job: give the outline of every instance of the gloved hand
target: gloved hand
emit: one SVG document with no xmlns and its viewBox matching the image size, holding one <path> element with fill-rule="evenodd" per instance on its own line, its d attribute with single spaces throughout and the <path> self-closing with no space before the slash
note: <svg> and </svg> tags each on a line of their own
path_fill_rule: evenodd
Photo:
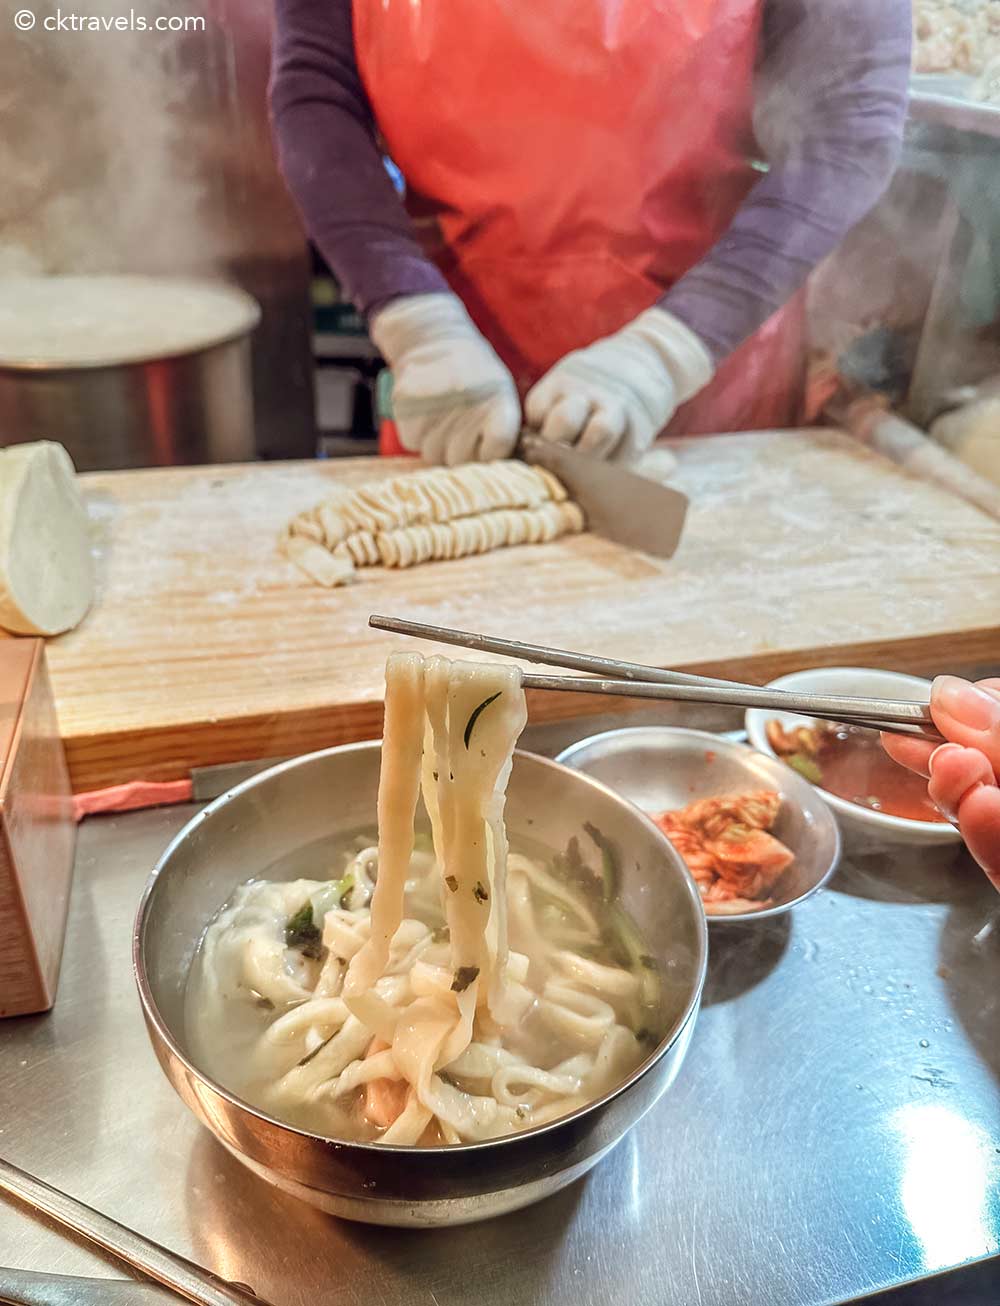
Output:
<svg viewBox="0 0 1000 1306">
<path fill-rule="evenodd" d="M 969 849 L 994 884 L 1000 891 L 1000 679 L 984 680 L 975 685 L 952 676 L 937 677 L 931 691 L 931 711 L 937 729 L 948 742 L 936 747 L 922 740 L 890 735 L 881 736 L 885 749 L 896 761 L 929 778 L 928 793 L 943 815 L 958 826 Z"/>
<path fill-rule="evenodd" d="M 547 439 L 572 443 L 595 456 L 633 462 L 646 451 L 680 405 L 700 390 L 713 377 L 713 361 L 701 340 L 677 318 L 660 308 L 645 310 L 623 329 L 559 360 L 526 395 L 525 409 L 528 425 Z"/>
<path fill-rule="evenodd" d="M 459 298 L 451 293 L 431 293 L 398 298 L 377 313 L 370 324 L 371 338 L 390 366 L 393 378 L 393 413 L 402 445 L 430 463 L 456 464 L 478 459 L 490 460 L 509 456 L 522 429 L 520 403 L 513 379 L 488 342 L 475 327 Z"/>
</svg>

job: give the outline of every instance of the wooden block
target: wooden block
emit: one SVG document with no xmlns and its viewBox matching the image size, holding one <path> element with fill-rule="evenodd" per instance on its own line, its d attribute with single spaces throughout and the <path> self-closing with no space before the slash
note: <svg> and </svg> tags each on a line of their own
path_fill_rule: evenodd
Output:
<svg viewBox="0 0 1000 1306">
<path fill-rule="evenodd" d="M 53 1006 L 63 946 L 75 846 L 75 832 L 68 775 L 45 658 L 44 642 L 39 639 L 19 639 L 0 642 L 0 1018 L 43 1011 Z"/>
</svg>

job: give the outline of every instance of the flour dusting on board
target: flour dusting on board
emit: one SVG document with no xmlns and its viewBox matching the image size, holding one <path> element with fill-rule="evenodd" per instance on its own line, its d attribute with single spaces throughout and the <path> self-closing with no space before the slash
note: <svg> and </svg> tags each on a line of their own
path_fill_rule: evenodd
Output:
<svg viewBox="0 0 1000 1306">
<path fill-rule="evenodd" d="M 681 465 L 673 483 L 691 498 L 689 522 L 678 553 L 668 562 L 647 560 L 667 583 L 669 602 L 662 610 L 665 639 L 697 616 L 698 644 L 712 643 L 723 657 L 728 648 L 754 638 L 764 612 L 769 629 L 756 645 L 762 648 L 800 647 L 804 637 L 809 644 L 851 642 L 861 585 L 871 594 L 874 566 L 881 582 L 881 614 L 887 632 L 897 637 L 901 623 L 932 627 L 949 568 L 980 577 L 1000 601 L 1000 585 L 989 556 L 998 544 L 995 524 L 935 488 L 910 477 L 835 433 L 810 432 L 808 436 L 718 437 L 675 444 Z M 574 646 L 602 652 L 611 641 L 632 651 L 624 655 L 649 662 L 650 590 L 645 585 L 616 592 L 612 602 L 602 586 L 578 601 L 572 614 L 578 635 Z M 534 566 L 523 570 L 515 592 L 489 595 L 491 630 L 509 634 L 557 620 L 551 574 Z M 479 628 L 483 595 L 465 591 L 421 607 L 421 616 L 439 624 Z M 585 540 L 567 542 L 564 548 L 582 550 Z M 933 587 L 933 595 L 921 594 L 925 583 Z"/>
<path fill-rule="evenodd" d="M 295 751 L 379 733 L 383 659 L 400 641 L 366 627 L 369 613 L 378 611 L 665 666 L 733 667 L 742 678 L 767 678 L 790 661 L 812 665 L 834 647 L 845 658 L 853 647 L 878 645 L 905 670 L 978 654 L 998 624 L 1000 525 L 947 493 L 912 478 L 837 434 L 785 432 L 677 441 L 679 486 L 692 500 L 684 535 L 674 559 L 652 560 L 590 535 L 375 575 L 336 591 L 313 585 L 277 552 L 277 536 L 288 519 L 324 498 L 332 487 L 399 473 L 399 463 L 357 460 L 83 475 L 98 549 L 102 592 L 93 613 L 75 632 L 49 645 L 61 722 L 72 756 L 78 740 L 96 779 L 116 748 L 162 776 L 170 763 L 173 731 L 185 764 Z M 533 708 L 550 719 L 577 707 L 558 695 Z"/>
</svg>

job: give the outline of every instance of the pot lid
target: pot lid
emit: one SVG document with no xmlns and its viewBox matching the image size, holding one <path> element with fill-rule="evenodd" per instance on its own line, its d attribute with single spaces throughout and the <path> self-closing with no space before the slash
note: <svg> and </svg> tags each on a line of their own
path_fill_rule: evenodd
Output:
<svg viewBox="0 0 1000 1306">
<path fill-rule="evenodd" d="M 246 335 L 261 319 L 256 301 L 237 287 L 221 282 L 145 276 L 55 276 L 51 277 L 12 277 L 0 279 L 0 367 L 34 370 L 112 366 L 166 358 L 195 352 Z"/>
</svg>

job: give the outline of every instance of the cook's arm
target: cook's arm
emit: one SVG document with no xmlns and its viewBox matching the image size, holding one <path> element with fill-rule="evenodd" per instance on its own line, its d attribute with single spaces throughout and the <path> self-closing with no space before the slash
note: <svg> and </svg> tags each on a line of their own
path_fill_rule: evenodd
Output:
<svg viewBox="0 0 1000 1306">
<path fill-rule="evenodd" d="M 309 233 L 349 297 L 368 316 L 398 296 L 448 291 L 439 269 L 421 252 L 408 216 L 386 170 L 376 140 L 374 118 L 359 75 L 355 53 L 350 0 L 277 0 L 271 87 L 271 114 L 282 170 Z"/>
<path fill-rule="evenodd" d="M 901 147 L 910 69 L 911 15 L 909 0 L 765 0 L 754 127 L 770 168 L 747 198 L 720 242 L 663 297 L 660 305 L 696 332 L 717 364 L 773 314 L 804 282 L 809 273 L 877 202 L 890 181 Z"/>
<path fill-rule="evenodd" d="M 309 231 L 346 293 L 369 319 L 371 337 L 393 371 L 393 412 L 402 444 L 428 461 L 452 463 L 509 456 L 521 427 L 521 404 L 512 378 L 433 263 L 422 253 L 407 215 L 385 169 L 376 140 L 374 117 L 359 75 L 353 38 L 351 0 L 277 0 L 271 99 L 272 116 L 282 169 Z"/>
</svg>

